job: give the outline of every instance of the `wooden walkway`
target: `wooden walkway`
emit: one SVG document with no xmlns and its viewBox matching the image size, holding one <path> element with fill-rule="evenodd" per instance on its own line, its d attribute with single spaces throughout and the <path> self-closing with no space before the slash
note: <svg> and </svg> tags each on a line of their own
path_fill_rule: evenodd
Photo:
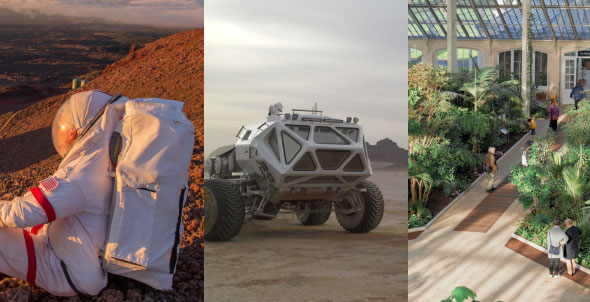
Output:
<svg viewBox="0 0 590 302">
<path fill-rule="evenodd" d="M 519 195 L 515 185 L 511 184 L 508 180 L 504 180 L 497 188 L 497 189 L 484 198 L 455 228 L 454 231 L 462 231 L 486 233 L 518 197 Z"/>
<path fill-rule="evenodd" d="M 510 183 L 508 176 L 497 188 L 497 189 L 484 198 L 481 203 L 468 214 L 456 227 L 453 231 L 461 231 L 486 233 L 518 197 L 519 195 L 516 186 Z M 566 119 L 565 118 L 560 121 L 552 150 L 557 152 L 564 144 L 565 136 L 561 128 Z M 482 181 L 487 182 L 487 178 Z"/>
</svg>

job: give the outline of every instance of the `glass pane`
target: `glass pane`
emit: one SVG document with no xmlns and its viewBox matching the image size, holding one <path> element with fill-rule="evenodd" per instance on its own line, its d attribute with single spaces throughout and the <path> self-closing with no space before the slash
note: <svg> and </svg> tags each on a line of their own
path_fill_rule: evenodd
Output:
<svg viewBox="0 0 590 302">
<path fill-rule="evenodd" d="M 250 135 L 251 135 L 251 130 L 247 130 L 249 131 L 245 131 L 247 132 L 242 136 L 241 140 L 248 140 Z"/>
<path fill-rule="evenodd" d="M 506 51 L 499 54 L 499 69 L 500 75 L 507 76 L 511 75 L 511 51 Z"/>
<path fill-rule="evenodd" d="M 364 166 L 361 159 L 359 154 L 358 154 L 344 167 L 344 171 L 355 172 L 360 172 L 364 170 Z"/>
<path fill-rule="evenodd" d="M 285 159 L 287 164 L 289 164 L 302 148 L 300 144 L 294 139 L 286 133 L 284 131 L 282 134 L 283 147 Z"/>
<path fill-rule="evenodd" d="M 293 170 L 296 171 L 312 171 L 316 170 L 316 166 L 309 152 L 305 154 L 304 154 L 300 160 L 293 166 Z"/>
<path fill-rule="evenodd" d="M 316 153 L 319 163 L 322 169 L 327 170 L 334 170 L 339 168 L 348 157 L 351 151 L 322 150 L 317 150 Z"/>
<path fill-rule="evenodd" d="M 346 140 L 339 136 L 336 131 L 329 127 L 317 126 L 314 130 L 314 140 L 316 143 L 323 144 L 348 144 Z"/>
<path fill-rule="evenodd" d="M 299 125 L 286 125 L 287 128 L 292 131 L 296 133 L 297 135 L 305 140 L 308 140 L 310 131 L 310 127 L 309 126 Z"/>
<path fill-rule="evenodd" d="M 358 138 L 359 130 L 356 128 L 339 127 L 335 128 L 337 129 L 343 134 L 353 141 L 354 142 L 358 142 Z"/>
<path fill-rule="evenodd" d="M 277 136 L 276 131 L 274 128 L 272 130 L 266 138 L 267 142 L 271 148 L 277 159 L 280 163 L 279 149 Z"/>
<path fill-rule="evenodd" d="M 521 60 L 521 52 L 522 54 L 521 50 L 514 50 L 514 61 L 517 62 L 517 61 L 520 62 Z"/>
</svg>

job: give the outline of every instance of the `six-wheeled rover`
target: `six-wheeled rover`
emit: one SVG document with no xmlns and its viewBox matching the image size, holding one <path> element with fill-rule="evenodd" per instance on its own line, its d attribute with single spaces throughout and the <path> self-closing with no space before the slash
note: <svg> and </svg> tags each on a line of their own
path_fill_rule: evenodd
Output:
<svg viewBox="0 0 590 302">
<path fill-rule="evenodd" d="M 212 152 L 205 161 L 204 205 L 205 209 L 204 231 L 206 240 L 229 240 L 240 232 L 247 212 L 254 219 L 268 220 L 275 218 L 281 209 L 293 210 L 303 225 L 320 225 L 327 222 L 333 210 L 339 223 L 346 230 L 359 233 L 368 232 L 377 227 L 383 217 L 384 203 L 380 189 L 374 184 L 366 180 L 373 172 L 368 158 L 362 129 L 357 118 L 336 119 L 325 116 L 318 110 L 294 110 L 290 113 L 282 113 L 282 105 L 278 103 L 271 106 L 266 121 L 240 128 L 235 145 L 221 147 Z"/>
</svg>

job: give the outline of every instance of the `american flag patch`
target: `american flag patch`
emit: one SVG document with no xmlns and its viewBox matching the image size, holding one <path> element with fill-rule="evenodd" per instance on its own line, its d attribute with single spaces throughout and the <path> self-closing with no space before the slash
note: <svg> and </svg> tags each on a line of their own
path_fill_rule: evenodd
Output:
<svg viewBox="0 0 590 302">
<path fill-rule="evenodd" d="M 47 192 L 51 191 L 58 187 L 59 183 L 57 181 L 54 177 L 50 177 L 41 181 L 40 184 Z"/>
</svg>

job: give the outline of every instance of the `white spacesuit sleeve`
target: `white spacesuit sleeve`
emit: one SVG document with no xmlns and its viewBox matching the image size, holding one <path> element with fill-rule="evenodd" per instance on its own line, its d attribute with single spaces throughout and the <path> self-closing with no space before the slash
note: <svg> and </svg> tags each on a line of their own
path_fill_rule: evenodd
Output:
<svg viewBox="0 0 590 302">
<path fill-rule="evenodd" d="M 74 180 L 62 179 L 52 176 L 42 181 L 39 186 L 33 188 L 21 197 L 16 198 L 10 202 L 0 203 L 0 227 L 17 227 L 19 228 L 32 227 L 52 222 L 56 219 L 69 216 L 77 213 L 84 209 L 86 201 L 82 192 Z"/>
</svg>

